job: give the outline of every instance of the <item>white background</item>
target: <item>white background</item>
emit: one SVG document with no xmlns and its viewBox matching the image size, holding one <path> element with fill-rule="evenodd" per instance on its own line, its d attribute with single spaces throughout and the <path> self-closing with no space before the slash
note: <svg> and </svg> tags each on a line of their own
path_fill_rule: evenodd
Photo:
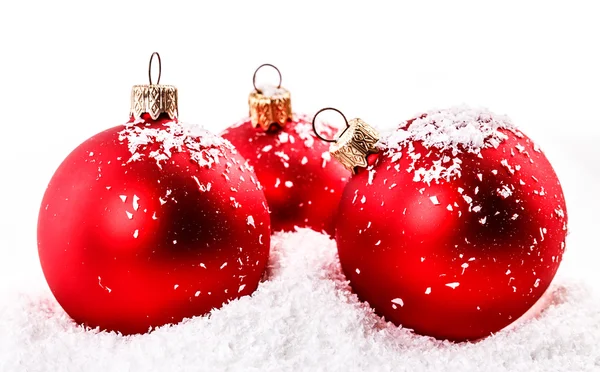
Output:
<svg viewBox="0 0 600 372">
<path fill-rule="evenodd" d="M 95 133 L 128 120 L 130 85 L 147 83 L 147 61 L 153 50 L 161 53 L 163 65 L 162 83 L 179 87 L 181 120 L 199 123 L 216 132 L 246 116 L 252 74 L 258 65 L 267 62 L 277 65 L 284 75 L 283 85 L 291 91 L 296 112 L 313 113 L 323 106 L 335 106 L 351 117 L 359 116 L 376 127 L 387 128 L 424 110 L 463 103 L 485 106 L 498 113 L 508 114 L 526 133 L 541 145 L 561 178 L 567 199 L 571 233 L 563 271 L 595 281 L 600 252 L 596 237 L 600 220 L 599 182 L 600 96 L 600 24 L 596 2 L 472 2 L 282 1 L 170 1 L 88 2 L 0 0 L 0 235 L 0 292 L 45 286 L 37 258 L 36 241 L 37 213 L 46 184 L 64 157 L 81 142 Z"/>
</svg>

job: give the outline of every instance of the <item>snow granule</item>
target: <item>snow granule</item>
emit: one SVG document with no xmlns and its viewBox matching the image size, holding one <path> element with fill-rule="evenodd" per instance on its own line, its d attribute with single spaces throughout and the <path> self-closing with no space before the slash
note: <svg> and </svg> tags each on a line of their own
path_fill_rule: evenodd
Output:
<svg viewBox="0 0 600 372">
<path fill-rule="evenodd" d="M 186 320 L 178 325 L 161 327 L 148 334 L 124 337 L 116 334 L 85 329 L 73 323 L 48 293 L 3 297 L 0 309 L 0 371 L 212 371 L 455 371 L 591 371 L 600 369 L 600 303 L 597 296 L 581 284 L 554 284 L 536 307 L 540 313 L 476 343 L 448 343 L 421 336 L 386 322 L 353 295 L 340 268 L 334 241 L 307 228 L 293 233 L 279 233 L 274 236 L 268 277 L 252 296 L 241 297 L 206 316 Z M 425 295 L 431 293 L 430 287 L 421 289 Z M 393 303 L 401 311 L 396 297 Z M 199 291 L 188 295 L 198 297 Z"/>
<path fill-rule="evenodd" d="M 473 108 L 466 106 L 456 106 L 448 109 L 431 111 L 418 115 L 416 119 L 402 123 L 398 129 L 381 138 L 380 146 L 393 161 L 401 158 L 403 151 L 412 161 L 412 165 L 406 170 L 413 173 L 413 179 L 416 183 L 420 181 L 428 183 L 442 179 L 449 181 L 453 178 L 461 176 L 461 160 L 456 156 L 460 153 L 465 152 L 480 155 L 482 149 L 496 147 L 508 137 L 500 130 L 508 130 L 517 133 L 517 129 L 508 117 L 494 114 L 485 108 Z M 427 149 L 436 149 L 437 157 L 433 155 L 433 160 L 429 168 L 417 167 L 416 163 L 421 157 L 420 153 L 415 152 L 413 142 L 420 142 Z"/>
<path fill-rule="evenodd" d="M 247 225 L 249 225 L 255 228 L 256 227 L 255 224 L 253 216 L 248 216 L 247 219 Z"/>
</svg>

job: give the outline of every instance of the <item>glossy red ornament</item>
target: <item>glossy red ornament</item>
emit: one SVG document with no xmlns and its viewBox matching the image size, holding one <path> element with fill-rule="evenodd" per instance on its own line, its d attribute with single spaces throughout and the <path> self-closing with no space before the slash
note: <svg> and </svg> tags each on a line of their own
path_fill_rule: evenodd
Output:
<svg viewBox="0 0 600 372">
<path fill-rule="evenodd" d="M 271 214 L 272 231 L 293 231 L 295 226 L 308 227 L 320 232 L 325 232 L 333 236 L 335 215 L 342 192 L 350 174 L 344 167 L 331 159 L 327 145 L 317 139 L 313 131 L 310 119 L 305 116 L 292 115 L 289 92 L 282 88 L 268 87 L 260 91 L 256 90 L 250 96 L 250 107 L 251 117 L 230 127 L 222 133 L 253 166 L 263 187 Z M 323 132 L 331 136 L 335 134 L 335 130 L 331 126 L 323 125 Z"/>
<path fill-rule="evenodd" d="M 38 223 L 38 247 L 41 264 L 50 289 L 64 310 L 76 321 L 88 326 L 130 334 L 148 331 L 150 327 L 179 322 L 184 318 L 204 314 L 228 301 L 251 293 L 256 289 L 268 259 L 270 239 L 269 217 L 265 199 L 252 170 L 229 143 L 209 133 L 164 117 L 154 121 L 145 113 L 142 119 L 109 129 L 90 138 L 74 150 L 62 163 L 50 181 L 42 202 Z"/>
<path fill-rule="evenodd" d="M 340 205 L 336 236 L 341 264 L 354 292 L 386 319 L 420 334 L 456 341 L 475 340 L 497 332 L 520 317 L 540 298 L 551 282 L 560 264 L 565 245 L 567 218 L 564 196 L 558 179 L 550 163 L 536 145 L 505 118 L 487 112 L 460 107 L 447 110 L 433 111 L 408 122 L 382 142 L 382 151 L 372 156 L 368 167 L 359 169 L 346 186 Z"/>
</svg>

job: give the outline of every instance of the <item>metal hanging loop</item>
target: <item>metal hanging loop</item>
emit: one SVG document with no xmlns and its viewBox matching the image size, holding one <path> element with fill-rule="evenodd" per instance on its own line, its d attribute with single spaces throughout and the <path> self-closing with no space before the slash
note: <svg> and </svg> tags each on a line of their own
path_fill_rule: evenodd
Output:
<svg viewBox="0 0 600 372">
<path fill-rule="evenodd" d="M 160 56 L 158 52 L 153 52 L 150 58 L 148 71 L 149 83 L 151 85 L 153 85 L 152 78 L 152 65 L 154 57 L 155 56 L 157 57 L 158 61 L 159 70 L 158 71 L 158 78 L 156 84 L 160 84 L 161 72 L 162 74 L 161 67 L 161 60 Z"/>
<path fill-rule="evenodd" d="M 261 90 L 257 88 L 256 84 L 256 80 L 257 74 L 260 69 L 264 67 L 270 67 L 274 69 L 275 69 L 278 74 L 279 78 L 279 83 L 277 87 L 277 89 L 281 88 L 282 78 L 282 76 L 280 70 L 275 66 L 271 64 L 261 64 L 255 71 L 253 75 L 253 84 L 254 88 L 257 92 L 262 94 Z"/>
<path fill-rule="evenodd" d="M 330 139 L 322 137 L 319 133 L 316 128 L 316 119 L 319 114 L 325 111 L 331 110 L 336 112 L 340 114 L 344 120 L 346 127 L 343 132 L 342 132 L 338 138 L 342 136 L 346 131 L 348 129 L 349 125 L 348 121 L 344 114 L 339 110 L 335 108 L 329 107 L 321 109 L 314 115 L 312 123 L 313 130 L 318 138 L 326 142 L 333 143 L 337 142 L 337 139 Z"/>
</svg>

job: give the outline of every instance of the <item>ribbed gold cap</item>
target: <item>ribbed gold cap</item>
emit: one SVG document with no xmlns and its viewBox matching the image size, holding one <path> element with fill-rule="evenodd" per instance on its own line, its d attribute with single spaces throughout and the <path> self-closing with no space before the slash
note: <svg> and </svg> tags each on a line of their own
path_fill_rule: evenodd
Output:
<svg viewBox="0 0 600 372">
<path fill-rule="evenodd" d="M 270 128 L 272 124 L 276 124 L 281 127 L 285 126 L 287 121 L 292 118 L 291 97 L 290 92 L 283 88 L 272 88 L 274 89 L 255 90 L 251 92 L 248 99 L 249 107 L 249 112 L 252 124 L 255 128 L 261 128 L 266 131 Z"/>
<path fill-rule="evenodd" d="M 149 76 L 149 85 L 136 85 L 132 87 L 131 96 L 130 114 L 136 118 L 140 118 L 142 114 L 146 113 L 150 115 L 152 119 L 156 120 L 161 114 L 166 113 L 172 120 L 178 116 L 178 93 L 176 87 L 169 85 L 160 85 L 161 65 L 160 55 L 155 52 L 150 59 L 148 72 Z M 156 85 L 152 83 L 151 70 L 152 62 L 154 56 L 158 56 L 159 68 L 159 73 Z"/>
<path fill-rule="evenodd" d="M 348 121 L 348 127 L 343 133 L 330 147 L 330 152 L 333 157 L 349 170 L 355 174 L 355 167 L 368 167 L 367 158 L 368 155 L 379 151 L 376 145 L 380 137 L 379 133 L 372 127 L 360 119 L 356 118 Z"/>
<path fill-rule="evenodd" d="M 148 113 L 155 121 L 161 114 L 166 113 L 172 120 L 178 116 L 178 93 L 176 87 L 168 85 L 137 85 L 133 86 L 131 93 L 131 107 L 130 114 L 138 119 L 143 113 Z"/>
</svg>

